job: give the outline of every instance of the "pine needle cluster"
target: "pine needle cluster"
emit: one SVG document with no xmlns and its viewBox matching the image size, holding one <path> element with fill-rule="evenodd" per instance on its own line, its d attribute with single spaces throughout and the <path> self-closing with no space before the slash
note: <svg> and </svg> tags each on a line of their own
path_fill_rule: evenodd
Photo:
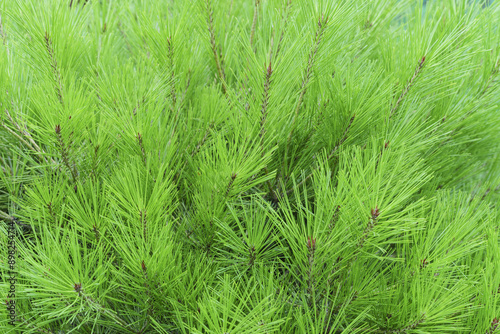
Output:
<svg viewBox="0 0 500 334">
<path fill-rule="evenodd" d="M 91 0 L 0 1 L 0 284 L 0 333 L 241 333 L 500 333 L 500 1 L 412 0 L 195 0 L 191 1 Z"/>
</svg>

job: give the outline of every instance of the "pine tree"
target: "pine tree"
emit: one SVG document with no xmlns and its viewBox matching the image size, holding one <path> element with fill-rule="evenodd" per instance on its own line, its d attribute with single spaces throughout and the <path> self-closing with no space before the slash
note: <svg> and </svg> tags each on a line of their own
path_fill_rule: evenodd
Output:
<svg viewBox="0 0 500 334">
<path fill-rule="evenodd" d="M 72 0 L 4 1 L 0 5 L 0 182 L 1 294 L 0 329 L 2 333 L 361 333 L 500 333 L 500 212 L 497 204 L 500 199 L 500 5 L 499 1 L 305 0 L 88 1 Z"/>
</svg>

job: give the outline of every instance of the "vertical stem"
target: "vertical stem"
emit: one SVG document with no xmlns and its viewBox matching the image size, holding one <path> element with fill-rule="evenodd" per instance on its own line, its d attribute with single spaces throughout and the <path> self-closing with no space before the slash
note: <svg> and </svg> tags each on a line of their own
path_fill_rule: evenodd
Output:
<svg viewBox="0 0 500 334">
<path fill-rule="evenodd" d="M 260 2 L 260 0 L 255 0 L 254 12 L 253 19 L 252 27 L 251 29 L 250 44 L 251 48 L 253 46 L 255 31 L 256 27 L 256 23 L 258 15 L 258 9 Z"/>
<path fill-rule="evenodd" d="M 63 88 L 61 74 L 56 59 L 52 41 L 49 36 L 47 31 L 46 33 L 45 31 L 45 38 L 44 36 L 47 52 L 48 52 L 49 58 L 53 72 L 56 82 L 55 90 L 59 100 L 62 106 L 64 107 L 63 93 Z"/>
<path fill-rule="evenodd" d="M 215 36 L 215 32 L 213 20 L 213 10 L 211 7 L 211 0 L 206 0 L 207 19 L 207 23 L 210 36 L 210 41 L 212 52 L 213 52 L 220 81 L 222 85 L 222 89 L 223 93 L 227 96 L 227 89 L 225 81 L 225 74 L 223 66 L 222 56 L 221 52 L 218 52 L 218 48 L 216 42 Z"/>
<path fill-rule="evenodd" d="M 284 169 L 289 149 L 289 146 L 294 132 L 296 120 L 305 95 L 307 91 L 307 87 L 309 83 L 312 73 L 312 69 L 314 65 L 316 56 L 322 36 L 325 30 L 328 21 L 328 17 L 325 19 L 323 15 L 318 20 L 318 24 L 314 41 L 313 45 L 310 52 L 307 64 L 302 81 L 300 93 L 296 106 L 290 132 L 287 139 L 286 147 L 285 152 L 285 156 L 283 159 L 283 173 L 285 172 Z"/>
</svg>

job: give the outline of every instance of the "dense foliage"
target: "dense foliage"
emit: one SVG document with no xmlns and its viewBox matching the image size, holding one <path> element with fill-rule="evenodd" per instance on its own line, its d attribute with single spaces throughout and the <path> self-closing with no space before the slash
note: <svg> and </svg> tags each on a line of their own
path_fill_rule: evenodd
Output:
<svg viewBox="0 0 500 334">
<path fill-rule="evenodd" d="M 1 284 L 0 332 L 8 333 L 500 333 L 500 245 L 499 241 L 500 157 L 500 2 L 455 0 L 423 1 L 377 0 L 199 0 L 195 1 L 87 0 L 2 0 L 0 7 L 0 192 Z"/>
</svg>

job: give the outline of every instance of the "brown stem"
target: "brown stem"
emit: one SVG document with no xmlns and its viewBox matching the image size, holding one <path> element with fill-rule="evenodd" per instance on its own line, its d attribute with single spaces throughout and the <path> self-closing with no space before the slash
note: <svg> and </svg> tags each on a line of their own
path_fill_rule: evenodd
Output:
<svg viewBox="0 0 500 334">
<path fill-rule="evenodd" d="M 495 317 L 492 321 L 490 325 L 490 327 L 486 333 L 487 334 L 491 334 L 495 333 L 495 332 L 499 325 L 500 319 L 499 319 Z"/>
<path fill-rule="evenodd" d="M 260 124 L 261 126 L 261 130 L 259 135 L 261 139 L 261 146 L 263 143 L 263 139 L 266 131 L 265 130 L 265 123 L 267 119 L 267 115 L 269 98 L 269 92 L 272 72 L 271 61 L 266 71 L 263 96 L 261 108 L 261 120 Z"/>
<path fill-rule="evenodd" d="M 366 226 L 362 236 L 358 242 L 357 246 L 358 248 L 359 249 L 363 247 L 366 240 L 371 231 L 373 230 L 377 222 L 379 214 L 380 214 L 378 207 L 375 207 L 377 208 L 371 210 L 371 218 Z"/>
<path fill-rule="evenodd" d="M 5 32 L 3 28 L 2 16 L 0 14 L 0 37 L 2 40 L 4 46 L 8 45 L 7 44 L 7 41 Z M 7 47 L 7 53 L 9 51 Z"/>
<path fill-rule="evenodd" d="M 147 243 L 148 239 L 147 219 L 147 215 L 146 210 L 140 210 L 140 219 L 141 223 L 143 226 L 143 236 L 146 243 Z"/>
<path fill-rule="evenodd" d="M 236 180 L 237 174 L 235 173 L 233 173 L 231 177 L 231 179 L 227 187 L 226 194 L 225 192 L 225 197 L 227 197 L 228 196 L 230 191 L 231 191 L 235 178 Z"/>
<path fill-rule="evenodd" d="M 281 50 L 282 44 L 286 30 L 288 22 L 289 14 L 290 14 L 291 0 L 289 0 L 287 3 L 287 4 L 284 9 L 284 14 L 282 15 L 283 27 L 282 31 L 281 32 L 277 47 L 276 56 L 274 57 L 278 58 L 278 56 Z"/>
<path fill-rule="evenodd" d="M 251 29 L 250 44 L 251 48 L 253 45 L 254 37 L 255 33 L 256 25 L 258 14 L 258 9 L 260 2 L 260 0 L 255 0 L 255 4 L 254 11 L 252 27 Z"/>
<path fill-rule="evenodd" d="M 143 139 L 141 134 L 139 133 L 138 132 L 137 137 L 138 143 L 141 150 L 143 160 L 145 167 L 147 164 L 147 159 L 145 149 L 143 143 Z"/>
<path fill-rule="evenodd" d="M 4 128 L 10 133 L 16 137 L 30 149 L 35 152 L 37 152 L 37 150 L 33 147 L 19 135 L 8 127 L 5 123 L 2 122 L 1 125 Z"/>
<path fill-rule="evenodd" d="M 114 322 L 124 328 L 127 328 L 131 326 L 128 324 L 116 314 L 112 311 L 106 308 L 97 302 L 92 299 L 91 297 L 84 294 L 83 291 L 78 291 L 80 296 L 84 298 L 84 300 L 85 300 L 94 307 L 98 309 L 105 314 L 114 320 Z"/>
<path fill-rule="evenodd" d="M 36 326 L 24 318 L 26 317 L 21 316 L 19 317 L 23 324 L 38 333 L 49 334 L 53 334 L 55 333 L 51 330 L 46 330 L 34 327 Z"/>
<path fill-rule="evenodd" d="M 197 145 L 193 151 L 192 150 L 191 155 L 192 157 L 198 153 L 201 147 L 205 142 L 209 134 L 211 129 L 212 129 L 214 125 L 212 122 L 209 126 L 209 128 L 207 129 L 203 138 Z"/>
<path fill-rule="evenodd" d="M 347 306 L 353 303 L 358 297 L 358 291 L 355 291 L 353 296 L 346 301 L 339 304 L 335 306 L 334 305 L 333 311 L 334 313 L 338 313 L 342 308 Z"/>
<path fill-rule="evenodd" d="M 63 87 L 61 75 L 57 62 L 57 59 L 56 59 L 52 41 L 48 34 L 46 30 L 44 40 L 45 38 L 45 43 L 52 69 L 56 82 L 55 90 L 59 100 L 62 106 L 64 107 L 63 91 Z"/>
<path fill-rule="evenodd" d="M 13 219 L 15 218 L 11 216 L 5 212 L 1 210 L 0 211 L 0 219 L 2 219 L 10 221 L 16 221 Z"/>
<path fill-rule="evenodd" d="M 392 109 L 391 110 L 389 118 L 391 118 L 400 105 L 403 100 L 408 93 L 410 89 L 414 83 L 415 80 L 419 74 L 423 67 L 425 62 L 425 57 L 424 55 L 419 63 L 416 68 L 413 75 L 408 82 L 404 88 L 396 103 Z"/>
<path fill-rule="evenodd" d="M 204 136 L 201 141 L 199 141 L 197 145 L 190 154 L 192 158 L 193 157 L 199 152 L 199 151 L 201 147 L 206 141 L 210 132 L 214 125 L 214 124 L 212 121 L 207 129 Z M 174 181 L 177 180 L 180 175 L 180 174 L 182 171 L 186 166 L 188 162 L 188 161 L 186 158 L 183 165 L 174 177 Z"/>
<path fill-rule="evenodd" d="M 188 69 L 187 77 L 187 81 L 186 86 L 182 95 L 181 102 L 181 107 L 183 105 L 188 88 L 189 88 L 192 74 L 191 73 L 191 69 Z"/>
<path fill-rule="evenodd" d="M 351 118 L 344 132 L 343 136 L 334 148 L 329 155 L 327 159 L 329 160 L 333 157 L 335 153 L 345 141 L 348 137 L 349 131 L 355 118 L 355 113 Z M 312 177 L 314 171 L 318 169 L 320 167 L 316 167 L 311 173 L 298 184 L 297 183 L 297 187 L 301 186 L 305 182 Z M 287 194 L 289 194 L 293 191 L 293 187 L 292 189 L 287 190 Z"/>
<path fill-rule="evenodd" d="M 211 6 L 211 0 L 206 0 L 207 19 L 207 23 L 210 36 L 210 41 L 212 52 L 213 52 L 220 81 L 222 85 L 222 89 L 223 93 L 227 96 L 227 89 L 225 81 L 226 79 L 224 70 L 223 65 L 222 53 L 218 52 L 218 48 L 216 42 L 214 25 L 213 20 L 213 10 Z"/>
<path fill-rule="evenodd" d="M 230 18 L 231 14 L 233 8 L 234 0 L 231 0 L 230 6 L 228 14 L 228 18 L 229 16 Z"/>
<path fill-rule="evenodd" d="M 331 159 L 340 146 L 343 144 L 348 137 L 348 134 L 353 122 L 355 118 L 355 113 L 351 118 L 344 132 L 343 136 L 339 142 L 334 148 L 328 157 L 328 160 Z"/>
<path fill-rule="evenodd" d="M 379 208 L 377 207 L 371 209 L 371 216 L 364 230 L 362 235 L 358 241 L 352 255 L 349 260 L 345 268 L 340 275 L 339 280 L 343 285 L 346 279 L 346 278 L 350 273 L 353 265 L 356 261 L 360 252 L 364 245 L 369 235 L 373 230 L 377 223 L 380 212 Z"/>
<path fill-rule="evenodd" d="M 480 94 L 480 97 L 482 97 L 488 90 L 492 85 L 493 84 L 495 75 L 500 71 L 500 61 L 497 61 L 493 68 L 490 76 L 489 76 L 486 84 L 485 87 Z"/>
<path fill-rule="evenodd" d="M 415 321 L 409 325 L 405 327 L 397 329 L 380 329 L 373 331 L 376 333 L 393 334 L 397 334 L 406 333 L 411 330 L 415 329 L 419 325 L 425 321 L 425 314 L 422 314 L 421 318 L 420 319 Z"/>
<path fill-rule="evenodd" d="M 318 115 L 315 125 L 307 137 L 306 141 L 309 141 L 316 132 L 320 125 L 324 115 L 324 111 L 326 108 L 329 102 L 329 100 L 328 100 L 319 108 L 321 109 Z"/>
<path fill-rule="evenodd" d="M 308 294 L 309 294 L 311 298 L 314 291 L 314 286 L 315 282 L 313 270 L 314 268 L 314 259 L 316 248 L 316 238 L 310 237 L 309 236 L 307 241 L 308 255 L 308 265 L 309 263 L 308 270 Z"/>
<path fill-rule="evenodd" d="M 305 95 L 307 91 L 307 87 L 310 80 L 312 74 L 312 70 L 315 63 L 316 56 L 322 36 L 324 32 L 328 21 L 328 16 L 325 20 L 323 16 L 318 20 L 318 26 L 314 40 L 314 42 L 310 52 L 306 68 L 304 74 L 301 86 L 300 94 L 298 100 L 295 110 L 291 128 L 287 141 L 287 153 L 288 151 L 288 146 L 294 131 L 294 126 L 301 106 Z"/>
<path fill-rule="evenodd" d="M 271 60 L 265 74 L 266 75 L 265 79 L 263 97 L 261 108 L 261 123 L 260 121 L 261 129 L 260 133 L 261 145 L 261 153 L 264 157 L 264 136 L 266 132 L 265 129 L 265 124 L 267 119 L 267 115 L 269 99 L 269 92 L 271 80 L 272 72 Z M 269 180 L 265 181 L 274 200 L 276 201 L 277 197 L 275 193 Z M 269 172 L 267 165 L 265 168 L 265 173 L 267 176 Z"/>
<path fill-rule="evenodd" d="M 119 21 L 118 26 L 120 33 L 126 44 L 126 46 L 130 54 L 133 54 L 131 45 L 130 44 L 127 36 L 125 32 L 122 28 L 122 23 L 120 22 Z"/>
<path fill-rule="evenodd" d="M 167 37 L 168 52 L 168 56 L 170 64 L 171 72 L 171 95 L 173 107 L 171 108 L 175 109 L 176 101 L 175 79 L 174 64 L 174 54 L 173 47 L 171 39 L 171 37 L 169 37 L 168 39 Z"/>
<path fill-rule="evenodd" d="M 67 167 L 71 174 L 73 179 L 73 183 L 77 181 L 77 173 L 76 166 L 75 166 L 71 169 L 71 164 L 69 158 L 69 147 L 66 147 L 61 134 L 61 128 L 59 124 L 55 126 L 55 130 L 59 146 L 59 148 L 64 165 Z"/>
</svg>

